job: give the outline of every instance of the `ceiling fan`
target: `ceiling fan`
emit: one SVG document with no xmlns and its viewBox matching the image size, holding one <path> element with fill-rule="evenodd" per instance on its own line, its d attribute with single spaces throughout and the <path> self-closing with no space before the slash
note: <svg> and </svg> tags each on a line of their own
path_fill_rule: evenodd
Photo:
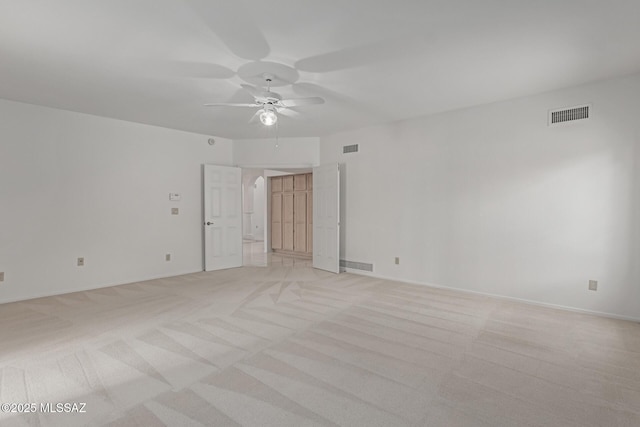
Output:
<svg viewBox="0 0 640 427">
<path fill-rule="evenodd" d="M 203 104 L 206 106 L 222 106 L 259 108 L 250 121 L 258 117 L 264 125 L 270 126 L 276 123 L 278 118 L 277 114 L 281 114 L 290 117 L 297 117 L 299 113 L 289 108 L 317 104 L 322 104 L 325 102 L 323 98 L 315 97 L 284 99 L 278 94 L 270 90 L 271 83 L 276 76 L 265 74 L 264 77 L 267 89 L 263 91 L 250 85 L 244 84 L 240 86 L 254 97 L 255 103 L 213 103 Z"/>
</svg>

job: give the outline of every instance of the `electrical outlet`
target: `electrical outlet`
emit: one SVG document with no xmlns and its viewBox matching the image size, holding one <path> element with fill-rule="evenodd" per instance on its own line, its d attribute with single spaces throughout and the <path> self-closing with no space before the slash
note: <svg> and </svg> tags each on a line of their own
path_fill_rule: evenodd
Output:
<svg viewBox="0 0 640 427">
<path fill-rule="evenodd" d="M 0 282 L 3 282 L 5 279 L 5 274 L 4 272 L 0 272 Z"/>
<path fill-rule="evenodd" d="M 598 282 L 594 280 L 589 280 L 589 285 L 588 289 L 592 291 L 597 291 Z"/>
<path fill-rule="evenodd" d="M 178 215 L 179 213 L 179 208 L 171 208 L 171 214 L 174 215 Z"/>
<path fill-rule="evenodd" d="M 84 266 L 85 264 L 84 257 L 78 257 L 77 260 L 77 266 Z"/>
<path fill-rule="evenodd" d="M 165 260 L 167 261 L 171 261 L 171 254 L 166 254 L 165 256 Z"/>
<path fill-rule="evenodd" d="M 400 261 L 400 258 L 399 257 L 395 257 L 395 264 L 398 265 L 399 265 Z"/>
</svg>

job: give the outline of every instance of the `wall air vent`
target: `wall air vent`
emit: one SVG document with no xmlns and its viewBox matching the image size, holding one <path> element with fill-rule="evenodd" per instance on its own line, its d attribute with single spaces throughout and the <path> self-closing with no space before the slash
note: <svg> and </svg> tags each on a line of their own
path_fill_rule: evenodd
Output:
<svg viewBox="0 0 640 427">
<path fill-rule="evenodd" d="M 355 269 L 365 271 L 373 272 L 373 264 L 350 261 L 344 260 L 340 260 L 340 267 L 347 268 Z"/>
<path fill-rule="evenodd" d="M 559 109 L 549 111 L 548 121 L 549 126 L 572 121 L 588 119 L 590 116 L 591 105 L 582 105 L 574 107 Z"/>
<path fill-rule="evenodd" d="M 358 144 L 355 144 L 351 145 L 343 146 L 343 153 L 351 153 L 358 152 Z"/>
</svg>

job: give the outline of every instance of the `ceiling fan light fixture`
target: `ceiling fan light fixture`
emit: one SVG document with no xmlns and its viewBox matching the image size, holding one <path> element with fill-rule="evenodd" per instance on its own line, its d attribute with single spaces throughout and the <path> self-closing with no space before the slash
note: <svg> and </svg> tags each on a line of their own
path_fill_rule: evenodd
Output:
<svg viewBox="0 0 640 427">
<path fill-rule="evenodd" d="M 265 107 L 263 111 L 260 115 L 259 117 L 261 122 L 266 126 L 270 126 L 274 125 L 277 121 L 277 116 L 275 112 L 271 109 Z"/>
</svg>

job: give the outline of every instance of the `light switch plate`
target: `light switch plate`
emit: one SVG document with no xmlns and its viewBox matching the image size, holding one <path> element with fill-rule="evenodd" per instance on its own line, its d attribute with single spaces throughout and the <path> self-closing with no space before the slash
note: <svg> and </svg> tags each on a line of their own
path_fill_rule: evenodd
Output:
<svg viewBox="0 0 640 427">
<path fill-rule="evenodd" d="M 598 282 L 594 280 L 589 280 L 589 287 L 588 289 L 592 291 L 597 291 Z"/>
<path fill-rule="evenodd" d="M 171 214 L 174 215 L 178 215 L 179 213 L 179 208 L 171 208 Z"/>
<path fill-rule="evenodd" d="M 4 272 L 0 272 L 0 282 L 3 282 L 5 279 L 5 274 Z"/>
<path fill-rule="evenodd" d="M 167 261 L 171 261 L 171 254 L 166 254 L 165 256 L 165 260 Z"/>
<path fill-rule="evenodd" d="M 84 257 L 78 257 L 77 260 L 77 266 L 84 266 Z"/>
</svg>

